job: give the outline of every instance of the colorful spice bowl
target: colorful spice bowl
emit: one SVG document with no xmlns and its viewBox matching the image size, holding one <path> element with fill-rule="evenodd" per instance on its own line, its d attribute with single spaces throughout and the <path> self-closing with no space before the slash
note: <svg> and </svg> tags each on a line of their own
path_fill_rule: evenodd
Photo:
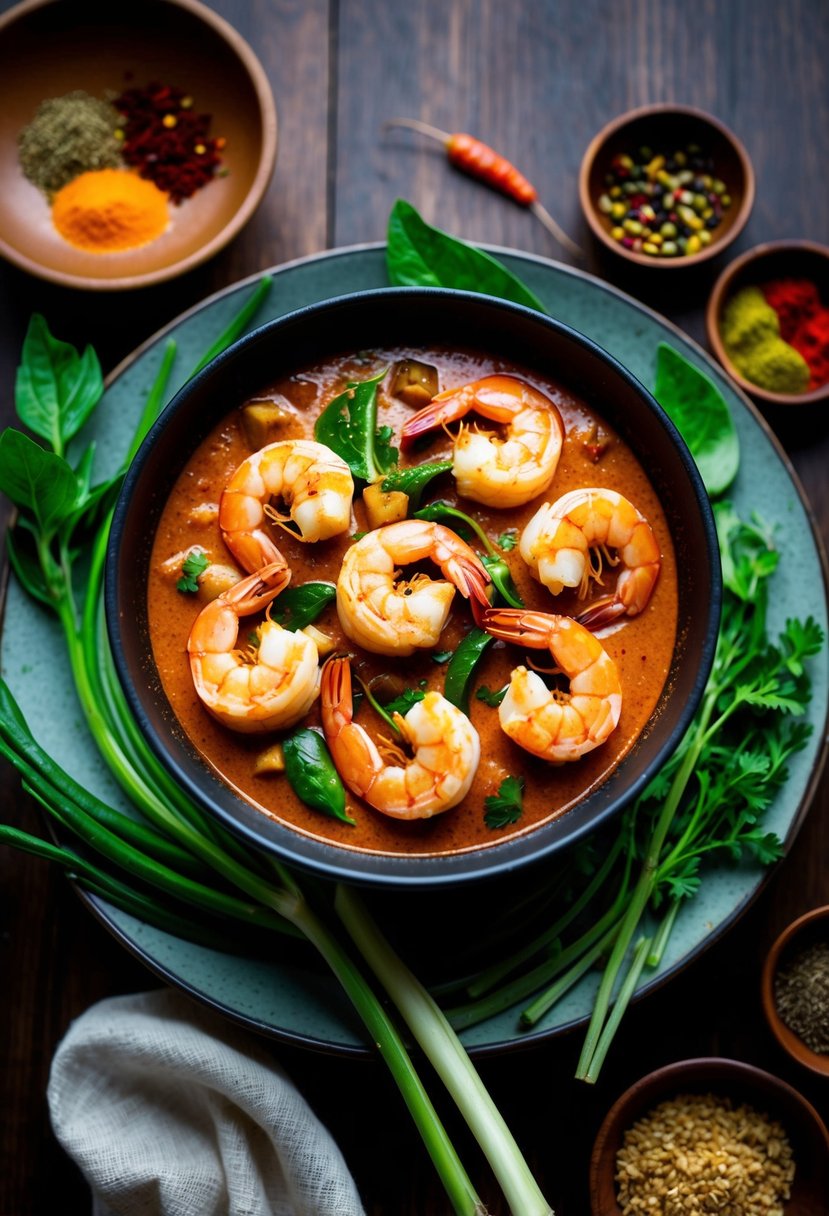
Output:
<svg viewBox="0 0 829 1216">
<path fill-rule="evenodd" d="M 775 406 L 802 406 L 829 400 L 829 247 L 809 241 L 778 241 L 755 246 L 729 264 L 717 279 L 706 307 L 706 327 L 710 349 L 732 378 L 757 401 Z M 797 384 L 798 370 L 803 388 L 793 392 L 767 387 L 794 376 Z M 753 382 L 747 372 L 753 367 L 772 369 L 764 375 L 765 385 Z"/>
<path fill-rule="evenodd" d="M 638 265 L 664 269 L 693 265 L 717 255 L 743 230 L 752 208 L 755 189 L 753 169 L 746 150 L 734 134 L 717 119 L 693 107 L 666 104 L 648 106 L 625 113 L 602 128 L 589 145 L 581 163 L 579 179 L 580 203 L 587 223 L 598 240 L 616 254 Z"/>
<path fill-rule="evenodd" d="M 829 1051 L 811 1049 L 806 1040 L 823 1048 L 829 1024 L 829 1001 L 825 998 L 829 983 L 829 905 L 810 910 L 787 926 L 773 944 L 765 960 L 761 984 L 763 1010 L 770 1029 L 781 1047 L 800 1064 L 825 1077 L 829 1077 Z"/>
<path fill-rule="evenodd" d="M 277 138 L 276 110 L 267 77 L 253 51 L 230 25 L 197 0 L 150 0 L 123 8 L 68 5 L 57 0 L 27 0 L 0 17 L 0 172 L 4 185 L 0 208 L 0 254 L 25 271 L 69 287 L 112 291 L 150 285 L 183 273 L 214 255 L 240 231 L 261 201 L 274 169 Z"/>
<path fill-rule="evenodd" d="M 803 1216 L 825 1216 L 829 1181 L 829 1134 L 816 1109 L 795 1089 L 775 1076 L 746 1063 L 724 1058 L 699 1058 L 672 1063 L 635 1082 L 610 1109 L 596 1137 L 590 1164 L 590 1197 L 593 1216 L 628 1216 L 641 1211 L 665 1212 L 666 1193 L 674 1186 L 676 1199 L 686 1199 L 707 1178 L 725 1209 L 725 1196 L 734 1201 L 727 1208 L 751 1216 L 757 1213 L 784 1210 Z M 761 1197 L 765 1178 L 772 1190 L 785 1184 L 789 1146 L 794 1168 L 788 1201 L 754 1204 Z M 705 1119 L 704 1136 L 693 1136 L 694 1120 Z M 731 1158 L 731 1168 L 724 1177 L 716 1166 L 725 1158 Z M 643 1199 L 643 1190 L 656 1198 L 648 1207 Z M 716 1140 L 720 1151 L 716 1157 L 707 1150 Z M 688 1119 L 687 1132 L 679 1125 L 682 1118 Z"/>
</svg>

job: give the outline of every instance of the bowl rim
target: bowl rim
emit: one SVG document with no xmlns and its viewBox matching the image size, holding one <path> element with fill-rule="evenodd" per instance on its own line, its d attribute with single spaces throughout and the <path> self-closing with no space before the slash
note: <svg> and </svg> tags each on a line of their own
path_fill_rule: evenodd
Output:
<svg viewBox="0 0 829 1216">
<path fill-rule="evenodd" d="M 829 245 L 806 239 L 781 239 L 762 243 L 748 249 L 724 267 L 711 290 L 705 311 L 705 324 L 709 347 L 726 372 L 747 394 L 766 403 L 788 407 L 815 404 L 829 397 L 829 381 L 808 392 L 796 394 L 777 393 L 754 384 L 741 375 L 729 358 L 721 338 L 719 320 L 723 308 L 738 277 L 746 267 L 767 257 L 788 251 L 811 253 L 826 260 L 829 268 Z"/>
<path fill-rule="evenodd" d="M 610 1158 L 614 1140 L 640 1117 L 641 1109 L 646 1110 L 668 1096 L 669 1083 L 676 1079 L 676 1093 L 685 1084 L 692 1084 L 695 1091 L 717 1083 L 708 1081 L 708 1077 L 720 1073 L 725 1080 L 741 1081 L 776 1094 L 800 1112 L 823 1140 L 829 1151 L 829 1130 L 814 1105 L 790 1083 L 761 1067 L 738 1059 L 727 1057 L 708 1056 L 677 1060 L 663 1065 L 632 1082 L 615 1101 L 605 1116 L 596 1135 L 590 1157 L 589 1178 L 590 1201 L 592 1216 L 621 1216 L 621 1209 L 616 1201 L 613 1210 L 598 1206 L 601 1200 L 600 1188 L 613 1164 Z M 621 1117 L 632 1101 L 636 1109 L 623 1124 Z"/>
<path fill-rule="evenodd" d="M 155 0 L 172 8 L 184 10 L 212 29 L 237 57 L 249 78 L 255 93 L 262 126 L 262 140 L 256 172 L 243 202 L 225 226 L 201 247 L 177 261 L 150 271 L 109 279 L 70 273 L 52 268 L 11 246 L 0 233 L 0 255 L 18 268 L 38 278 L 69 288 L 98 291 L 120 291 L 153 286 L 184 274 L 210 259 L 234 238 L 251 218 L 265 194 L 275 167 L 278 137 L 278 119 L 275 101 L 265 69 L 250 45 L 228 21 L 199 0 Z M 0 15 L 0 38 L 11 25 L 36 11 L 58 5 L 63 0 L 22 0 L 19 4 Z"/>
<path fill-rule="evenodd" d="M 197 780 L 168 750 L 149 718 L 132 679 L 121 636 L 118 589 L 120 576 L 119 553 L 132 493 L 152 455 L 155 442 L 169 420 L 219 367 L 244 357 L 247 351 L 287 325 L 312 321 L 319 315 L 389 297 L 427 301 L 437 296 L 500 312 L 514 313 L 589 350 L 631 386 L 667 432 L 686 471 L 707 544 L 707 566 L 712 580 L 706 627 L 692 690 L 683 706 L 673 735 L 688 729 L 713 664 L 722 594 L 722 580 L 712 507 L 695 462 L 674 423 L 643 384 L 616 359 L 576 329 L 534 309 L 482 294 L 441 287 L 378 287 L 309 304 L 263 324 L 227 348 L 178 391 L 148 433 L 128 470 L 116 504 L 107 551 L 105 590 L 106 620 L 118 675 L 141 729 L 157 756 L 200 806 L 207 806 L 228 827 L 248 843 L 275 853 L 292 864 L 328 878 L 382 887 L 434 888 L 506 874 L 521 866 L 537 862 L 603 824 L 646 785 L 654 765 L 662 764 L 674 746 L 668 738 L 658 747 L 645 772 L 589 822 L 573 827 L 561 841 L 556 833 L 546 847 L 537 847 L 538 830 L 478 849 L 425 857 L 361 852 L 302 835 L 270 819 L 271 830 L 288 841 L 277 844 L 236 819 L 222 807 L 210 803 Z M 253 805 L 236 795 L 243 807 Z"/>
<path fill-rule="evenodd" d="M 829 905 L 822 905 L 805 912 L 787 925 L 776 938 L 765 957 L 761 977 L 761 1002 L 768 1026 L 778 1043 L 792 1059 L 820 1076 L 829 1077 L 829 1054 L 816 1053 L 784 1022 L 778 1013 L 774 997 L 774 981 L 783 952 L 799 935 L 804 928 L 821 920 L 826 921 L 829 930 Z"/>
<path fill-rule="evenodd" d="M 606 123 L 591 140 L 582 158 L 578 179 L 578 192 L 583 215 L 594 235 L 612 252 L 634 264 L 664 270 L 690 268 L 718 256 L 738 237 L 746 225 L 754 203 L 756 184 L 753 166 L 744 144 L 728 126 L 715 116 L 695 106 L 668 102 L 645 105 L 629 110 Z M 598 219 L 589 189 L 589 178 L 596 158 L 604 144 L 620 130 L 633 121 L 668 112 L 694 118 L 716 130 L 731 146 L 740 164 L 744 181 L 743 198 L 724 240 L 715 240 L 692 256 L 673 259 L 660 259 L 626 249 L 611 238 Z"/>
</svg>

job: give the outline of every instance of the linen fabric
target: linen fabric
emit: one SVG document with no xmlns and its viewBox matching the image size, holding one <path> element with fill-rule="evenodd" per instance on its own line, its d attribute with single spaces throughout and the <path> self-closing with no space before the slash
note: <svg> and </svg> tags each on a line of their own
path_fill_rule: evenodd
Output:
<svg viewBox="0 0 829 1216">
<path fill-rule="evenodd" d="M 75 1021 L 58 1047 L 52 1065 L 47 1097 L 55 1136 L 88 1179 L 98 1211 L 117 1216 L 365 1216 L 359 1196 L 338 1147 L 285 1073 L 268 1057 L 262 1045 L 173 990 L 104 999 Z"/>
</svg>

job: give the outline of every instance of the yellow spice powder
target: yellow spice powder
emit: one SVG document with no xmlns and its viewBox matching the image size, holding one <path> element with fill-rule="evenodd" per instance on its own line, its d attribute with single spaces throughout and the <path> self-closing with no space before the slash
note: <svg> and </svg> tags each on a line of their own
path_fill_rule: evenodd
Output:
<svg viewBox="0 0 829 1216">
<path fill-rule="evenodd" d="M 87 251 L 104 253 L 130 249 L 149 243 L 163 233 L 169 223 L 168 196 L 152 182 L 141 178 L 128 170 L 109 168 L 82 173 L 58 191 L 53 200 L 52 216 L 56 229 L 70 244 Z"/>
</svg>

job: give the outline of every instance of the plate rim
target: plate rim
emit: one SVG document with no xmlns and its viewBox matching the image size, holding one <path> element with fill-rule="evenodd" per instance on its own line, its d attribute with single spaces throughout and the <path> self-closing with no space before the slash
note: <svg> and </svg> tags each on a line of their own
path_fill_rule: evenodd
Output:
<svg viewBox="0 0 829 1216">
<path fill-rule="evenodd" d="M 598 276 L 546 257 L 505 246 L 475 243 L 487 253 L 521 259 L 583 281 L 610 294 L 676 334 L 707 365 L 721 375 L 771 443 L 798 496 L 810 530 L 822 576 L 824 598 L 829 604 L 829 559 L 812 507 L 797 473 L 774 430 L 757 407 L 700 344 L 670 319 Z M 189 981 L 184 981 L 155 959 L 108 916 L 106 902 L 72 884 L 77 896 L 113 936 L 152 973 L 233 1022 L 273 1040 L 330 1055 L 375 1059 L 377 1055 L 369 1044 L 339 1043 L 273 1025 L 227 1006 Z M 259 282 L 263 278 L 319 261 L 385 250 L 385 241 L 352 244 L 305 255 L 255 272 L 219 289 L 173 318 L 122 359 L 104 378 L 107 390 L 132 364 L 185 322 L 228 295 Z M 776 872 L 777 867 L 764 869 L 754 887 L 731 910 L 725 918 L 682 958 L 638 988 L 632 998 L 633 1003 L 661 988 L 723 937 L 757 900 Z M 528 1049 L 559 1037 L 588 1024 L 585 1015 L 561 1024 L 521 1034 L 518 1038 L 466 1046 L 471 1057 L 477 1058 Z M 819 747 L 809 777 L 783 842 L 785 860 L 810 808 L 829 754 L 829 697 Z M 10 565 L 4 553 L 0 578 L 0 633 L 4 621 Z"/>
</svg>

